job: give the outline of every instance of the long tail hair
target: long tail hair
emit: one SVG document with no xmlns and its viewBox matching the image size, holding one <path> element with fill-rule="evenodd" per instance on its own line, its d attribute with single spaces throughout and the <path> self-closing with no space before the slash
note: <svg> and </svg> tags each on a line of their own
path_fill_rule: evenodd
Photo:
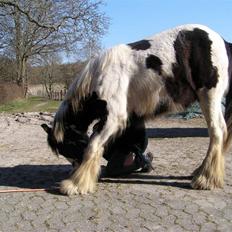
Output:
<svg viewBox="0 0 232 232">
<path fill-rule="evenodd" d="M 226 141 L 224 147 L 226 151 L 231 143 L 232 139 L 232 44 L 230 43 L 226 43 L 227 52 L 229 60 L 229 89 L 228 93 L 226 97 L 225 114 L 225 120 L 227 125 L 227 129 L 228 133 Z"/>
</svg>

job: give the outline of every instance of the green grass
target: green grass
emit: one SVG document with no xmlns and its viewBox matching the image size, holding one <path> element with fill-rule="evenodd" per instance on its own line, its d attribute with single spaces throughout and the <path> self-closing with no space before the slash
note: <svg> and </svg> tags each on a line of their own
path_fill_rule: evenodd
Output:
<svg viewBox="0 0 232 232">
<path fill-rule="evenodd" d="M 0 112 L 12 113 L 25 112 L 55 112 L 59 106 L 60 105 L 60 101 L 49 100 L 45 98 L 39 97 L 28 97 L 30 98 L 17 100 L 1 105 L 0 106 Z"/>
</svg>

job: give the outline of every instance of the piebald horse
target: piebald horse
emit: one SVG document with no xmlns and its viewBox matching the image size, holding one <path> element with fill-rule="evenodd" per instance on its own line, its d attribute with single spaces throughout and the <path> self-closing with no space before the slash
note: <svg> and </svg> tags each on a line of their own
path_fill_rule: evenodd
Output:
<svg viewBox="0 0 232 232">
<path fill-rule="evenodd" d="M 94 120 L 98 121 L 96 132 L 91 136 L 84 152 L 82 163 L 72 174 L 69 179 L 61 181 L 60 189 L 62 193 L 70 195 L 79 193 L 84 194 L 94 191 L 100 168 L 100 160 L 104 152 L 104 148 L 110 140 L 119 136 L 128 126 L 128 119 L 134 114 L 142 120 L 149 120 L 163 114 L 182 111 L 198 100 L 207 123 L 210 140 L 206 156 L 201 165 L 195 170 L 191 185 L 195 189 L 211 189 L 223 187 L 224 177 L 224 154 L 231 140 L 232 120 L 232 44 L 227 42 L 218 34 L 206 26 L 193 24 L 180 26 L 165 31 L 148 38 L 129 44 L 123 44 L 113 47 L 97 57 L 89 61 L 80 76 L 72 84 L 65 98 L 57 111 L 51 131 L 48 136 L 57 143 L 62 143 L 66 129 L 71 126 L 81 133 L 86 133 L 88 127 Z M 221 108 L 221 102 L 224 96 L 227 98 L 224 115 Z"/>
</svg>

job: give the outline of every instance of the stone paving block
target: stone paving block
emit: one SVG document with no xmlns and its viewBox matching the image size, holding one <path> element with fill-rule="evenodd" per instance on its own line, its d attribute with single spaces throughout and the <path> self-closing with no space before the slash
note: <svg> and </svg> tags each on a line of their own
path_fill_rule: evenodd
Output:
<svg viewBox="0 0 232 232">
<path fill-rule="evenodd" d="M 201 227 L 200 231 L 202 232 L 215 231 L 217 230 L 217 228 L 215 224 L 210 222 L 205 222 L 207 223 L 204 223 Z"/>
</svg>

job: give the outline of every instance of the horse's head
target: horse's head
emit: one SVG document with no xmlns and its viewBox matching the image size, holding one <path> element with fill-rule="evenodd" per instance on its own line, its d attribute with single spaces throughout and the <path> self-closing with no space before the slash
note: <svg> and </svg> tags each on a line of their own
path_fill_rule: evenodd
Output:
<svg viewBox="0 0 232 232">
<path fill-rule="evenodd" d="M 72 164 L 74 162 L 80 164 L 82 163 L 84 151 L 87 146 L 89 141 L 89 137 L 86 134 L 79 131 L 75 128 L 75 125 L 69 125 L 65 126 L 63 140 L 58 142 L 54 135 L 53 130 L 53 129 L 46 124 L 41 124 L 42 128 L 47 132 L 47 140 L 50 147 L 54 153 L 58 155 L 58 154 L 62 155 L 68 159 Z"/>
<path fill-rule="evenodd" d="M 48 135 L 47 139 L 48 143 L 51 148 L 56 154 L 60 154 L 64 156 L 68 159 L 76 162 L 80 164 L 82 162 L 83 158 L 84 151 L 87 146 L 89 142 L 89 136 L 87 135 L 87 131 L 90 124 L 95 120 L 99 121 L 95 126 L 95 131 L 96 133 L 101 130 L 104 125 L 108 112 L 106 106 L 106 101 L 99 99 L 96 93 L 94 93 L 81 101 L 78 111 L 74 111 L 71 102 L 72 101 L 64 100 L 61 105 L 55 116 L 52 128 L 45 124 L 41 124 L 42 128 L 46 131 Z"/>
</svg>

